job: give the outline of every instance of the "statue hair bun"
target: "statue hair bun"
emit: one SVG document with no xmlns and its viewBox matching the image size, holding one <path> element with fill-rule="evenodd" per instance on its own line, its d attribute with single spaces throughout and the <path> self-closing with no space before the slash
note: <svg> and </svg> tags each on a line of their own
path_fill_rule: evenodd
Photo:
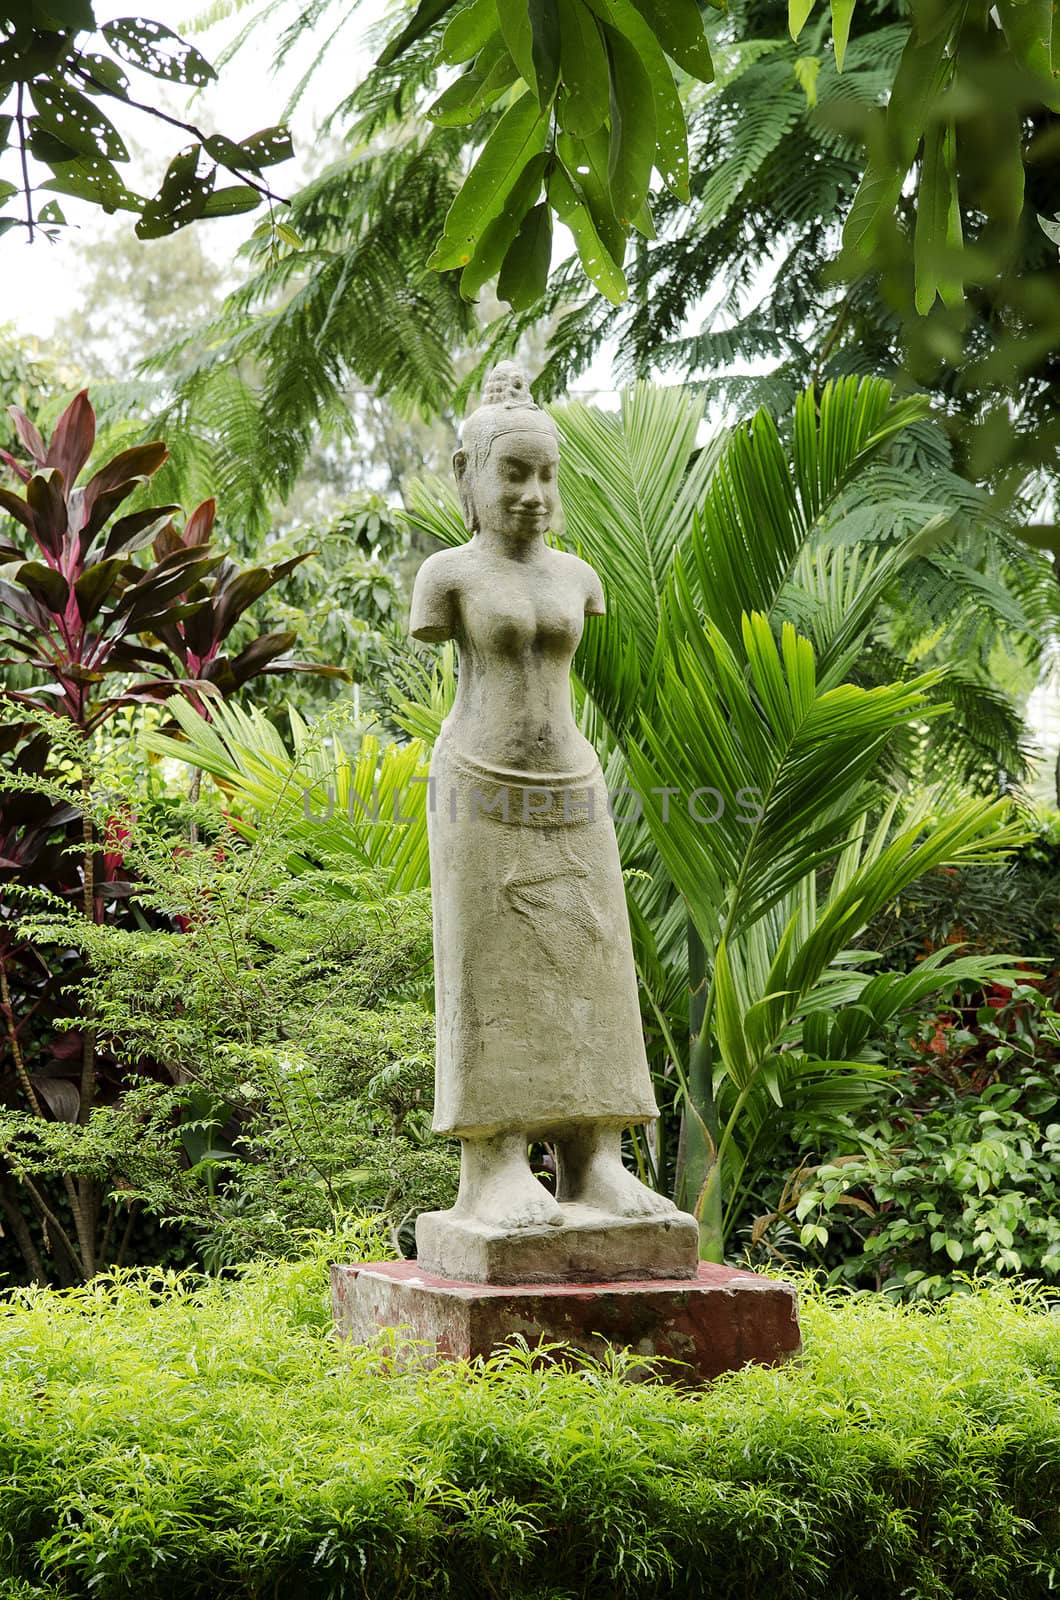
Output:
<svg viewBox="0 0 1060 1600">
<path fill-rule="evenodd" d="M 536 408 L 526 376 L 514 362 L 504 361 L 495 366 L 486 381 L 482 395 L 481 406 L 515 406 Z"/>
</svg>

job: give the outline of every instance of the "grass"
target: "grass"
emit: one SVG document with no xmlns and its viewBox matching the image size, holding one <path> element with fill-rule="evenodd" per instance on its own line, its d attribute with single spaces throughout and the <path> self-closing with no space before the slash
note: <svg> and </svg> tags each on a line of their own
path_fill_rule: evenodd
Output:
<svg viewBox="0 0 1060 1600">
<path fill-rule="evenodd" d="M 482 1366 L 395 1373 L 384 1350 L 340 1349 L 330 1340 L 324 1258 L 254 1270 L 228 1284 L 171 1275 L 123 1274 L 72 1292 L 19 1292 L 0 1305 L 0 1595 L 5 1600 L 169 1600 L 480 1599 L 565 1600 L 708 1596 L 713 1600 L 853 1600 L 1014 1600 L 1049 1594 L 1060 1580 L 1060 1318 L 1028 1291 L 984 1287 L 929 1310 L 897 1307 L 871 1296 L 831 1298 L 803 1288 L 804 1360 L 779 1371 L 747 1369 L 696 1395 L 622 1381 L 621 1367 L 537 1371 L 518 1347 Z"/>
</svg>

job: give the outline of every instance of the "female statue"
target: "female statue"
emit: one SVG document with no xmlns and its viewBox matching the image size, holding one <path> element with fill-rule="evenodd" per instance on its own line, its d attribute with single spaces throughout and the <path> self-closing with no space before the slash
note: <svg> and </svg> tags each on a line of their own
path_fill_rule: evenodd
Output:
<svg viewBox="0 0 1060 1600">
<path fill-rule="evenodd" d="M 557 510 L 558 443 L 554 423 L 531 399 L 526 380 L 514 365 L 504 362 L 490 376 L 480 408 L 467 419 L 454 465 L 471 541 L 429 557 L 416 577 L 410 631 L 424 641 L 456 640 L 459 664 L 458 691 L 433 753 L 428 824 L 433 892 L 437 1030 L 435 1129 L 462 1140 L 461 1191 L 454 1211 L 438 1215 L 508 1231 L 564 1224 L 567 1202 L 620 1218 L 675 1216 L 671 1203 L 638 1181 L 621 1162 L 622 1129 L 658 1115 L 646 1061 L 620 860 L 599 762 L 573 719 L 568 672 L 587 616 L 605 612 L 602 583 L 589 564 L 544 542 Z M 553 1198 L 529 1171 L 528 1142 L 553 1141 L 559 1158 L 558 1195 Z"/>
</svg>

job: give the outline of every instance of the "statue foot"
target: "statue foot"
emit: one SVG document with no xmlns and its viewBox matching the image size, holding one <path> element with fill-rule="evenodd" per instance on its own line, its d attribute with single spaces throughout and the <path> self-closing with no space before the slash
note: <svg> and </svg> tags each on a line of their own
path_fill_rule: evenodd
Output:
<svg viewBox="0 0 1060 1600">
<path fill-rule="evenodd" d="M 564 1215 L 557 1201 L 530 1172 L 526 1139 L 521 1136 L 501 1136 L 493 1139 L 463 1140 L 460 1189 L 453 1213 L 505 1231 L 549 1225 L 560 1226 Z"/>
<path fill-rule="evenodd" d="M 559 1197 L 561 1201 L 577 1202 L 614 1216 L 641 1217 L 672 1215 L 677 1209 L 673 1202 L 641 1182 L 621 1161 L 621 1130 L 605 1128 L 563 1143 Z"/>
</svg>

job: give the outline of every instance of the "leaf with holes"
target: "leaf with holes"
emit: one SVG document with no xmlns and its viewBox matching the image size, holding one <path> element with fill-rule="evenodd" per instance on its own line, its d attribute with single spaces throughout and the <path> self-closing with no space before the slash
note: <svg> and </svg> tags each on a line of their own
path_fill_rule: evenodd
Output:
<svg viewBox="0 0 1060 1600">
<path fill-rule="evenodd" d="M 93 202 L 109 214 L 118 209 L 140 211 L 143 203 L 141 197 L 127 188 L 114 166 L 103 157 L 86 155 L 75 160 L 50 163 L 54 177 L 41 184 L 40 188 Z"/>
<path fill-rule="evenodd" d="M 161 23 L 146 18 L 123 18 L 103 24 L 101 31 L 107 42 L 120 59 L 157 78 L 198 87 L 204 85 L 216 77 L 214 69 L 198 50 Z"/>
<path fill-rule="evenodd" d="M 180 153 L 170 164 L 157 195 L 145 205 L 135 230 L 139 238 L 156 238 L 170 234 L 202 216 L 214 184 L 216 169 L 211 169 L 203 175 L 198 174 L 198 154 L 200 147 L 196 145 Z"/>
<path fill-rule="evenodd" d="M 101 154 L 110 160 L 128 161 L 128 150 L 117 131 L 95 104 L 84 95 L 55 79 L 42 79 L 30 84 L 30 94 L 37 112 L 36 125 L 70 146 L 80 155 Z"/>
<path fill-rule="evenodd" d="M 239 142 L 238 149 L 242 156 L 231 164 L 238 167 L 249 168 L 254 171 L 289 160 L 293 157 L 294 151 L 290 130 L 284 125 L 276 125 L 265 128 Z"/>
<path fill-rule="evenodd" d="M 128 77 L 111 57 L 91 52 L 79 53 L 70 58 L 71 65 L 75 70 L 86 91 L 93 94 L 102 94 L 121 99 L 127 98 L 129 86 Z"/>
</svg>

